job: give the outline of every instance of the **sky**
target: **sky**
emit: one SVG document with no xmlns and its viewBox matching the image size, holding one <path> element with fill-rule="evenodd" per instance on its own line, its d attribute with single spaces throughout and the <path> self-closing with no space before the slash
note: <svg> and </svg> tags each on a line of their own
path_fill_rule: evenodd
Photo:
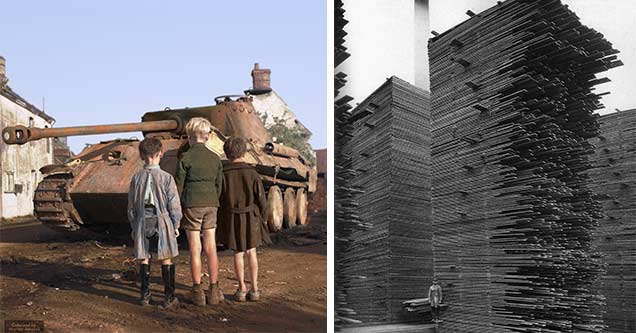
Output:
<svg viewBox="0 0 636 333">
<path fill-rule="evenodd" d="M 326 2 L 321 0 L 305 1 L 284 0 L 270 1 L 248 0 L 222 1 L 181 1 L 153 0 L 125 1 L 121 0 L 99 1 L 66 0 L 48 1 L 25 0 L 2 2 L 0 55 L 6 58 L 6 67 L 9 84 L 18 94 L 56 119 L 55 127 L 131 122 L 137 122 L 145 112 L 174 108 L 214 105 L 214 96 L 241 93 L 252 85 L 250 73 L 256 61 L 263 68 L 270 68 L 272 87 L 287 103 L 303 124 L 314 133 L 310 142 L 314 148 L 324 148 L 327 144 L 326 81 Z M 140 132 L 108 135 L 69 137 L 69 146 L 77 154 L 86 144 L 114 138 L 142 137 Z"/>
<path fill-rule="evenodd" d="M 636 73 L 636 34 L 632 33 L 636 30 L 636 0 L 560 0 L 565 4 L 578 16 L 583 24 L 600 32 L 612 43 L 614 48 L 622 52 L 617 55 L 624 65 L 596 75 L 598 77 L 609 77 L 612 82 L 596 85 L 596 93 L 609 92 L 611 93 L 602 97 L 601 101 L 606 107 L 597 113 L 603 114 L 614 112 L 615 109 L 624 110 L 636 108 L 636 98 L 634 93 Z M 476 14 L 497 4 L 497 0 L 429 0 L 431 25 L 431 30 L 441 33 L 470 18 L 465 12 L 470 9 Z"/>
</svg>

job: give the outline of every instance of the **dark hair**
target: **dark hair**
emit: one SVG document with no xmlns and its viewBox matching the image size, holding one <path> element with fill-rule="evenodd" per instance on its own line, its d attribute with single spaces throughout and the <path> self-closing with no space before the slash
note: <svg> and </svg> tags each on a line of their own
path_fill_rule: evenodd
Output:
<svg viewBox="0 0 636 333">
<path fill-rule="evenodd" d="M 246 153 L 247 149 L 246 142 L 243 138 L 239 137 L 232 137 L 225 142 L 223 147 L 226 157 L 230 160 L 236 159 L 242 157 Z"/>
<path fill-rule="evenodd" d="M 160 140 L 156 138 L 147 138 L 143 140 L 142 140 L 139 145 L 139 150 L 140 156 L 143 160 L 143 158 L 152 156 L 158 153 L 162 150 L 162 144 Z"/>
</svg>

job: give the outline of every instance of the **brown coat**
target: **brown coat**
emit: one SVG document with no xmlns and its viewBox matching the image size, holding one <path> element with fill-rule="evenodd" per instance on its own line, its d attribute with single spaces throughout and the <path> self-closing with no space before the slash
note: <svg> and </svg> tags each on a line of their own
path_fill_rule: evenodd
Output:
<svg viewBox="0 0 636 333">
<path fill-rule="evenodd" d="M 240 252 L 271 242 L 265 225 L 267 216 L 267 200 L 262 182 L 257 172 L 249 164 L 242 163 L 229 163 L 224 168 L 224 177 L 218 217 L 218 241 L 234 251 Z"/>
</svg>

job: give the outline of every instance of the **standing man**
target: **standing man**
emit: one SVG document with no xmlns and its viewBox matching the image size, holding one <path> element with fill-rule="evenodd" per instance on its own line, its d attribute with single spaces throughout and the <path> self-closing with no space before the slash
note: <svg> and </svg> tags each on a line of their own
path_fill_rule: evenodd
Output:
<svg viewBox="0 0 636 333">
<path fill-rule="evenodd" d="M 434 278 L 432 284 L 429 289 L 428 294 L 429 301 L 431 306 L 432 320 L 430 321 L 437 323 L 441 322 L 439 315 L 440 305 L 442 301 L 442 291 L 441 287 L 438 283 L 437 278 Z"/>
<path fill-rule="evenodd" d="M 175 178 L 182 204 L 184 219 L 181 225 L 186 231 L 189 245 L 191 273 L 193 281 L 192 292 L 192 302 L 197 305 L 206 305 L 206 299 L 201 283 L 201 236 L 203 236 L 203 249 L 207 257 L 210 282 L 207 298 L 207 304 L 217 304 L 225 298 L 218 284 L 218 259 L 216 249 L 215 231 L 217 224 L 217 213 L 223 180 L 222 164 L 220 158 L 205 145 L 212 129 L 210 122 L 201 116 L 189 120 L 185 127 L 190 147 L 182 156 L 178 163 Z"/>
</svg>

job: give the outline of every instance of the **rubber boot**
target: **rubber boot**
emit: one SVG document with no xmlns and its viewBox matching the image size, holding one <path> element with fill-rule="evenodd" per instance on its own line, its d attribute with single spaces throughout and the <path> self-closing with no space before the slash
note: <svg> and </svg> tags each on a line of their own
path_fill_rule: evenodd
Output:
<svg viewBox="0 0 636 333">
<path fill-rule="evenodd" d="M 141 286 L 140 293 L 140 304 L 143 306 L 150 306 L 151 295 L 149 286 L 150 274 L 150 264 L 140 264 L 139 273 L 139 277 Z"/>
<path fill-rule="evenodd" d="M 219 304 L 223 299 L 224 301 L 224 295 L 219 286 L 218 282 L 213 284 L 211 282 L 210 285 L 207 295 L 207 301 L 208 305 L 214 305 Z"/>
<path fill-rule="evenodd" d="M 172 308 L 178 303 L 178 299 L 174 296 L 175 288 L 175 275 L 176 273 L 175 268 L 175 264 L 168 265 L 162 265 L 162 275 L 164 283 L 164 299 L 163 308 L 166 309 Z"/>
</svg>

